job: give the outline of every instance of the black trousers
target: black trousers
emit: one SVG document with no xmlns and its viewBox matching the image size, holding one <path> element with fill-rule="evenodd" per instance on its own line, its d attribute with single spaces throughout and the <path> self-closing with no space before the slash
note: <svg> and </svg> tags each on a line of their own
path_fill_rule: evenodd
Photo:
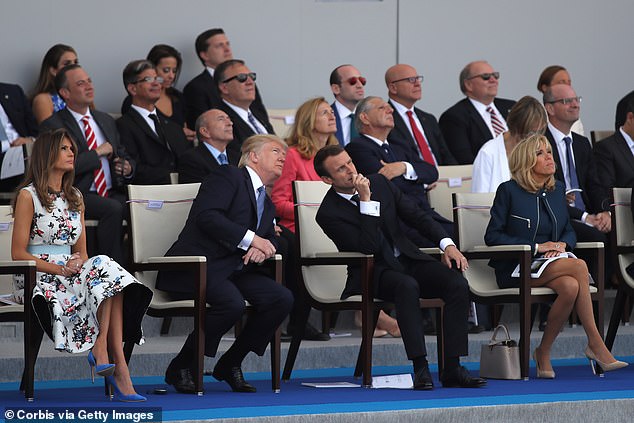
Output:
<svg viewBox="0 0 634 423">
<path fill-rule="evenodd" d="M 398 258 L 405 268 L 405 272 L 400 272 L 390 269 L 383 271 L 379 280 L 378 297 L 394 303 L 396 315 L 408 359 L 412 359 L 427 355 L 425 344 L 422 316 L 419 304 L 419 298 L 441 298 L 445 301 L 444 314 L 444 350 L 445 358 L 464 356 L 468 354 L 467 322 L 469 307 L 469 292 L 467 280 L 458 272 L 449 268 L 439 261 L 418 261 L 402 256 Z"/>
<path fill-rule="evenodd" d="M 234 344 L 244 351 L 252 351 L 261 356 L 265 352 L 267 345 L 277 328 L 290 312 L 293 304 L 293 297 L 290 291 L 267 276 L 253 271 L 245 270 L 233 274 L 229 279 L 218 280 L 214 274 L 207 274 L 207 286 L 206 301 L 211 306 L 206 309 L 205 324 L 205 356 L 216 356 L 217 349 L 222 336 L 241 318 L 245 310 L 245 299 L 256 310 L 249 317 L 246 324 Z M 185 349 L 194 350 L 194 333 L 186 339 Z M 192 296 L 188 294 L 172 294 L 172 297 L 185 298 Z"/>
<path fill-rule="evenodd" d="M 86 210 L 85 215 L 85 219 L 93 219 L 99 221 L 97 229 L 97 253 L 107 255 L 121 265 L 125 265 L 125 260 L 122 247 L 123 235 L 122 223 L 127 213 L 126 198 L 124 194 L 110 190 L 107 197 L 101 197 L 95 192 L 91 192 L 84 194 L 84 202 Z"/>
</svg>

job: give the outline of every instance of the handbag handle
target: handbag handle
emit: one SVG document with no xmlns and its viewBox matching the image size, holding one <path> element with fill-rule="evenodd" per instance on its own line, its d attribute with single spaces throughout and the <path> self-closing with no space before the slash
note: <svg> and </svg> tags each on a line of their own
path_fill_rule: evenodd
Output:
<svg viewBox="0 0 634 423">
<path fill-rule="evenodd" d="M 489 345 L 494 345 L 500 343 L 500 342 L 509 341 L 511 340 L 508 330 L 505 325 L 501 324 L 496 327 L 494 331 L 491 339 L 489 343 Z M 507 338 L 503 341 L 500 341 L 496 339 L 497 334 L 500 329 L 503 329 Z"/>
</svg>

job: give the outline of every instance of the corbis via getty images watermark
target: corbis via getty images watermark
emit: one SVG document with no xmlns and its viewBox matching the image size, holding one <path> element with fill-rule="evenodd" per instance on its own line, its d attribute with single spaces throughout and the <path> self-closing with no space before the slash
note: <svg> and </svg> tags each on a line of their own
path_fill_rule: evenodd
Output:
<svg viewBox="0 0 634 423">
<path fill-rule="evenodd" d="M 6 423 L 13 422 L 46 423 L 95 422 L 110 423 L 114 422 L 119 423 L 162 423 L 162 408 L 113 408 L 115 407 L 83 408 L 45 407 L 44 408 L 28 407 L 7 407 L 4 411 L 4 418 Z"/>
</svg>

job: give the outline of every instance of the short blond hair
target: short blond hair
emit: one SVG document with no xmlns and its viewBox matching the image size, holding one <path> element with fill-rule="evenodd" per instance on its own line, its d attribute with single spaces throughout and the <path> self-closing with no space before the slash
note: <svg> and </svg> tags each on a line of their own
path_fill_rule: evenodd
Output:
<svg viewBox="0 0 634 423">
<path fill-rule="evenodd" d="M 264 134 L 260 134 L 251 136 L 244 141 L 241 147 L 241 157 L 238 164 L 238 167 L 243 167 L 247 165 L 250 161 L 249 157 L 251 152 L 259 153 L 265 144 L 272 142 L 278 143 L 286 151 L 288 147 L 285 141 L 274 135 Z"/>
<path fill-rule="evenodd" d="M 520 142 L 511 153 L 509 160 L 509 166 L 512 178 L 526 191 L 534 193 L 543 188 L 549 191 L 553 190 L 555 186 L 555 179 L 553 174 L 548 178 L 544 185 L 539 185 L 533 177 L 532 170 L 537 161 L 537 150 L 541 147 L 546 147 L 547 151 L 552 151 L 551 145 L 545 136 L 540 134 L 532 134 Z"/>
</svg>

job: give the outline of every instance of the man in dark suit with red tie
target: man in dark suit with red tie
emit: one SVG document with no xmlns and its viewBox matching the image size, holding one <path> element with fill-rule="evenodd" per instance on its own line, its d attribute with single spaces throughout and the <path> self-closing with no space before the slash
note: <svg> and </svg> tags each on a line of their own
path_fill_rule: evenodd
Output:
<svg viewBox="0 0 634 423">
<path fill-rule="evenodd" d="M 454 165 L 458 163 L 449 150 L 435 117 L 413 105 L 422 98 L 422 89 L 423 75 L 418 75 L 415 68 L 406 64 L 398 64 L 391 67 L 386 71 L 385 80 L 388 89 L 389 103 L 393 109 L 394 127 L 388 136 L 388 141 L 392 144 L 397 144 L 417 155 L 422 159 L 437 166 L 442 165 Z"/>
<path fill-rule="evenodd" d="M 195 39 L 195 47 L 198 58 L 205 68 L 202 72 L 187 83 L 184 89 L 184 94 L 187 110 L 187 124 L 189 128 L 194 128 L 196 119 L 204 112 L 210 109 L 219 107 L 221 103 L 221 97 L 217 87 L 215 70 L 222 62 L 233 59 L 233 55 L 229 40 L 222 28 L 213 28 L 203 32 Z M 256 86 L 253 108 L 257 110 L 259 115 L 268 117 L 267 112 Z"/>
<path fill-rule="evenodd" d="M 94 90 L 91 78 L 79 64 L 73 64 L 60 69 L 55 78 L 55 85 L 59 94 L 66 103 L 67 107 L 55 113 L 41 124 L 42 130 L 65 128 L 76 143 L 78 150 L 75 165 L 75 185 L 82 193 L 86 209 L 86 219 L 98 219 L 97 237 L 99 253 L 108 255 L 120 263 L 125 263 L 122 251 L 122 224 L 125 213 L 125 203 L 127 196 L 125 186 L 133 175 L 135 163 L 122 151 L 118 132 L 114 119 L 106 113 L 90 108 L 94 98 Z"/>
<path fill-rule="evenodd" d="M 160 96 L 162 79 L 158 77 L 153 63 L 146 60 L 137 60 L 129 63 L 123 71 L 123 82 L 125 87 L 132 99 L 131 107 L 122 117 L 117 120 L 117 126 L 122 143 L 128 154 L 136 163 L 136 168 L 131 183 L 138 184 L 171 184 L 170 174 L 176 171 L 177 164 L 180 156 L 191 147 L 180 126 L 166 118 L 154 105 Z"/>
<path fill-rule="evenodd" d="M 17 85 L 4 83 L 0 83 L 0 164 L 2 163 L 5 154 L 8 148 L 22 146 L 33 142 L 38 132 L 36 122 L 31 110 L 31 107 L 21 87 Z M 12 177 L 0 180 L 0 192 L 6 192 L 13 191 L 25 175 L 21 174 Z"/>
<path fill-rule="evenodd" d="M 500 73 L 495 71 L 492 66 L 485 61 L 476 61 L 468 64 L 464 67 L 459 76 L 460 88 L 466 97 L 447 110 L 440 116 L 439 124 L 447 144 L 452 154 L 459 164 L 472 164 L 479 150 L 484 143 L 508 129 L 505 120 L 515 101 L 501 98 L 497 98 Z"/>
<path fill-rule="evenodd" d="M 459 357 L 468 354 L 467 319 L 469 293 L 467 281 L 457 272 L 451 269 L 453 261 L 459 270 L 468 268 L 468 262 L 439 224 L 405 195 L 381 173 L 366 177 L 358 173 L 348 154 L 338 144 L 322 148 L 316 155 L 314 161 L 315 169 L 324 182 L 331 185 L 321 204 L 316 217 L 318 223 L 340 251 L 358 252 L 374 255 L 373 287 L 375 297 L 395 303 L 397 318 L 406 352 L 414 367 L 414 390 L 428 390 L 434 387 L 428 367 L 419 298 L 438 297 L 444 299 L 445 366 L 440 376 L 443 387 L 479 387 L 486 384 L 485 380 L 471 376 L 460 364 Z M 401 229 L 399 220 L 403 220 L 435 242 L 444 252 L 442 263 L 423 253 Z M 342 298 L 360 294 L 360 267 L 348 266 L 348 277 Z"/>
<path fill-rule="evenodd" d="M 226 113 L 218 109 L 212 109 L 200 115 L 196 121 L 196 132 L 199 145 L 187 151 L 180 157 L 178 167 L 179 183 L 187 183 L 202 182 L 207 175 L 222 165 L 230 164 L 237 165 L 240 158 L 239 152 L 226 148 L 233 139 L 233 123 Z"/>
<path fill-rule="evenodd" d="M 399 144 L 393 144 L 387 141 L 387 136 L 394 126 L 393 108 L 381 98 L 369 96 L 358 103 L 355 119 L 357 127 L 361 136 L 351 141 L 345 148 L 359 171 L 367 175 L 378 173 L 383 175 L 390 180 L 407 196 L 420 207 L 429 214 L 432 219 L 441 225 L 450 237 L 453 232 L 453 223 L 440 215 L 431 208 L 427 196 L 427 186 L 437 181 L 438 177 L 438 172 L 435 165 L 422 160 L 413 150 L 404 148 Z M 435 242 L 427 238 L 413 227 L 405 226 L 404 228 L 410 238 L 420 247 L 436 246 Z"/>
<path fill-rule="evenodd" d="M 212 375 L 217 379 L 227 382 L 235 392 L 255 392 L 255 388 L 244 380 L 240 364 L 251 350 L 261 356 L 275 331 L 290 311 L 294 300 L 291 292 L 260 271 L 257 265 L 276 253 L 278 245 L 274 229 L 275 208 L 265 190 L 281 175 L 287 146 L 280 138 L 268 135 L 258 135 L 245 140 L 240 168 L 233 166 L 220 166 L 205 179 L 194 202 L 185 225 L 178 238 L 165 255 L 204 255 L 207 259 L 207 304 L 205 326 L 205 356 L 215 356 L 221 338 L 243 315 L 246 299 L 256 310 L 250 315 L 245 326 L 232 345 L 217 362 Z M 192 332 L 177 356 L 171 362 L 166 372 L 165 381 L 182 393 L 194 393 L 194 386 L 191 371 L 194 354 Z M 178 299 L 192 298 L 193 285 L 178 272 L 159 272 L 157 288 L 171 293 Z"/>
</svg>

